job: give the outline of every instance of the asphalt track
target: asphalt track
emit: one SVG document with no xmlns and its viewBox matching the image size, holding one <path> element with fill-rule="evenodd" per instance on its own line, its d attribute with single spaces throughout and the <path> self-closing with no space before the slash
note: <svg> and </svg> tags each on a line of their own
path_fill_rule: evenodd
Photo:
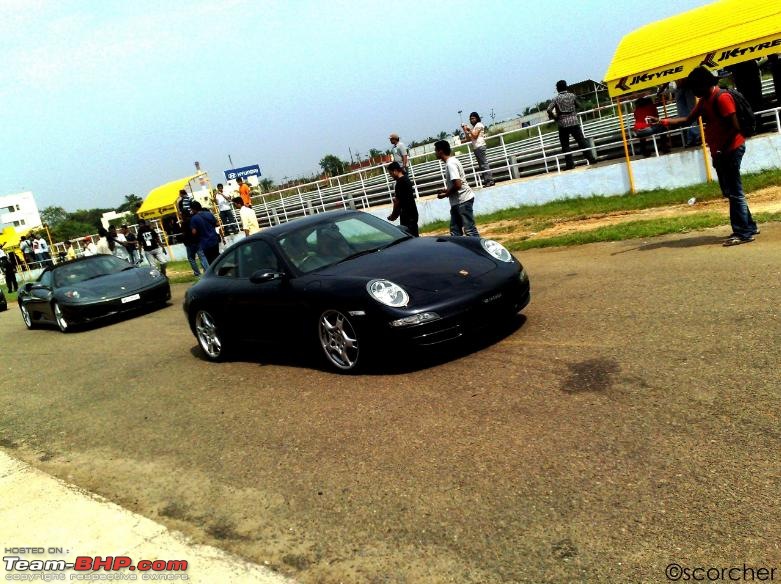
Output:
<svg viewBox="0 0 781 584">
<path fill-rule="evenodd" d="M 14 457 L 189 535 L 308 582 L 480 582 L 666 582 L 665 567 L 774 567 L 781 579 L 781 423 L 781 308 L 781 224 L 768 224 L 755 243 L 726 249 L 717 244 L 724 230 L 521 253 L 532 280 L 533 298 L 523 318 L 493 338 L 407 363 L 399 360 L 397 347 L 387 347 L 388 365 L 371 375 L 340 376 L 298 361 L 298 346 L 272 353 L 249 347 L 237 362 L 214 365 L 202 360 L 180 310 L 185 285 L 174 286 L 173 307 L 67 336 L 53 330 L 26 331 L 16 309 L 0 314 L 0 445 Z"/>
</svg>

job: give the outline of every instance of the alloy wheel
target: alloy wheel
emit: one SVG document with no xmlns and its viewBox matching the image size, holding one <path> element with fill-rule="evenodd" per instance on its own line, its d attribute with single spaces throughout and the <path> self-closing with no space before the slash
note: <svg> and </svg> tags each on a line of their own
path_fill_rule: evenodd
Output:
<svg viewBox="0 0 781 584">
<path fill-rule="evenodd" d="M 56 322 L 59 328 L 63 332 L 68 332 L 69 324 L 65 318 L 58 303 L 56 301 L 53 305 L 53 310 Z"/>
<path fill-rule="evenodd" d="M 223 351 L 223 343 L 213 316 L 206 311 L 201 310 L 196 313 L 195 324 L 196 335 L 202 349 L 210 359 L 215 360 L 220 358 Z"/>
<path fill-rule="evenodd" d="M 19 304 L 21 314 L 24 322 L 27 328 L 32 330 L 33 326 L 32 318 L 25 304 Z"/>
<path fill-rule="evenodd" d="M 357 366 L 359 357 L 359 350 L 358 337 L 355 329 L 349 319 L 343 314 L 336 310 L 328 310 L 321 315 L 319 322 L 319 337 L 321 346 L 329 362 L 341 370 L 351 370 Z"/>
</svg>

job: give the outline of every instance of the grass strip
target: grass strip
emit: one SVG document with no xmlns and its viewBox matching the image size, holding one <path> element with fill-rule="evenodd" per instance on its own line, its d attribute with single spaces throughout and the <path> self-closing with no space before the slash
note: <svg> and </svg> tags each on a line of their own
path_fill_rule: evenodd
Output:
<svg viewBox="0 0 781 584">
<path fill-rule="evenodd" d="M 557 220 L 586 218 L 595 215 L 645 209 L 683 204 L 694 196 L 699 202 L 721 198 L 721 192 L 716 181 L 671 189 L 656 189 L 614 196 L 595 195 L 583 197 L 561 199 L 538 205 L 524 205 L 479 216 L 477 225 L 510 220 L 524 220 L 522 226 L 538 232 Z M 748 193 L 771 186 L 781 185 L 781 169 L 772 169 L 754 173 L 743 175 L 744 190 Z M 447 231 L 449 227 L 449 220 L 442 220 L 423 225 L 420 231 L 426 233 Z"/>
<path fill-rule="evenodd" d="M 715 213 L 705 213 L 701 214 L 659 219 L 633 221 L 616 225 L 605 226 L 591 230 L 538 239 L 521 239 L 513 240 L 503 243 L 510 251 L 519 251 L 537 248 L 569 246 L 600 242 L 617 241 L 658 236 L 673 233 L 686 233 L 692 231 L 729 224 L 729 217 Z M 757 222 L 781 221 L 781 213 L 758 213 L 753 215 Z"/>
</svg>

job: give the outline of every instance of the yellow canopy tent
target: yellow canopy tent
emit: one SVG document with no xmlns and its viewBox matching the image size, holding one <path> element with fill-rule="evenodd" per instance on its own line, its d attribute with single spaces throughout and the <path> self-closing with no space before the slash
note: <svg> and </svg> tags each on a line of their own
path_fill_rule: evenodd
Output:
<svg viewBox="0 0 781 584">
<path fill-rule="evenodd" d="M 6 249 L 13 249 L 19 246 L 21 238 L 21 235 L 17 233 L 14 227 L 6 227 L 0 234 L 0 242 L 4 247 Z"/>
<path fill-rule="evenodd" d="M 713 70 L 781 51 L 781 2 L 777 0 L 721 0 L 642 27 L 625 36 L 620 43 L 605 76 L 610 97 L 617 97 L 620 113 L 622 96 L 685 77 L 695 68 L 701 65 Z M 635 190 L 623 120 L 623 116 L 619 115 L 631 190 Z M 706 154 L 706 166 L 709 178 L 710 172 Z"/>
<path fill-rule="evenodd" d="M 190 182 L 199 177 L 202 173 L 175 180 L 157 187 L 150 191 L 137 213 L 139 217 L 146 219 L 159 218 L 165 215 L 169 215 L 176 212 L 176 201 L 179 195 L 179 191 L 186 188 Z"/>
<path fill-rule="evenodd" d="M 19 231 L 17 231 L 14 227 L 10 226 L 4 229 L 0 235 L 0 244 L 3 244 L 5 250 L 14 249 L 18 248 L 22 237 L 37 229 L 41 229 L 41 227 L 35 228 L 30 228 Z"/>
<path fill-rule="evenodd" d="M 702 7 L 646 25 L 625 36 L 620 43 L 605 76 L 610 96 L 617 97 L 684 77 L 700 64 L 710 69 L 720 69 L 733 64 L 775 53 L 781 52 L 781 3 L 777 0 L 721 0 Z"/>
</svg>

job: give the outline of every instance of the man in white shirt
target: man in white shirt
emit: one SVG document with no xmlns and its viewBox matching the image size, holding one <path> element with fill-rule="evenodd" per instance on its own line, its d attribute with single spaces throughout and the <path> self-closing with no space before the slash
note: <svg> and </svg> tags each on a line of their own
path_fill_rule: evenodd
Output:
<svg viewBox="0 0 781 584">
<path fill-rule="evenodd" d="M 97 255 L 97 249 L 95 244 L 92 240 L 91 236 L 86 236 L 84 239 L 84 247 L 82 255 L 86 257 Z"/>
<path fill-rule="evenodd" d="M 252 207 L 245 205 L 242 197 L 237 196 L 233 198 L 233 205 L 236 210 L 238 208 L 243 230 L 246 236 L 249 236 L 260 231 L 260 229 L 257 217 Z"/>
<path fill-rule="evenodd" d="M 434 144 L 436 157 L 445 164 L 445 171 L 447 188 L 438 193 L 438 198 L 449 198 L 451 208 L 450 212 L 451 216 L 450 231 L 451 236 L 458 236 L 462 235 L 480 237 L 475 224 L 473 209 L 474 193 L 467 183 L 463 166 L 456 156 L 452 154 L 449 142 L 441 140 Z"/>
<path fill-rule="evenodd" d="M 40 235 L 37 241 L 38 247 L 38 253 L 40 256 L 40 261 L 47 262 L 51 262 L 51 257 L 49 252 L 49 248 L 48 244 L 42 235 Z"/>
<path fill-rule="evenodd" d="M 222 183 L 217 184 L 217 190 L 215 193 L 215 198 L 221 222 L 226 236 L 237 232 L 231 199 L 228 194 L 224 192 L 224 187 Z"/>
</svg>

